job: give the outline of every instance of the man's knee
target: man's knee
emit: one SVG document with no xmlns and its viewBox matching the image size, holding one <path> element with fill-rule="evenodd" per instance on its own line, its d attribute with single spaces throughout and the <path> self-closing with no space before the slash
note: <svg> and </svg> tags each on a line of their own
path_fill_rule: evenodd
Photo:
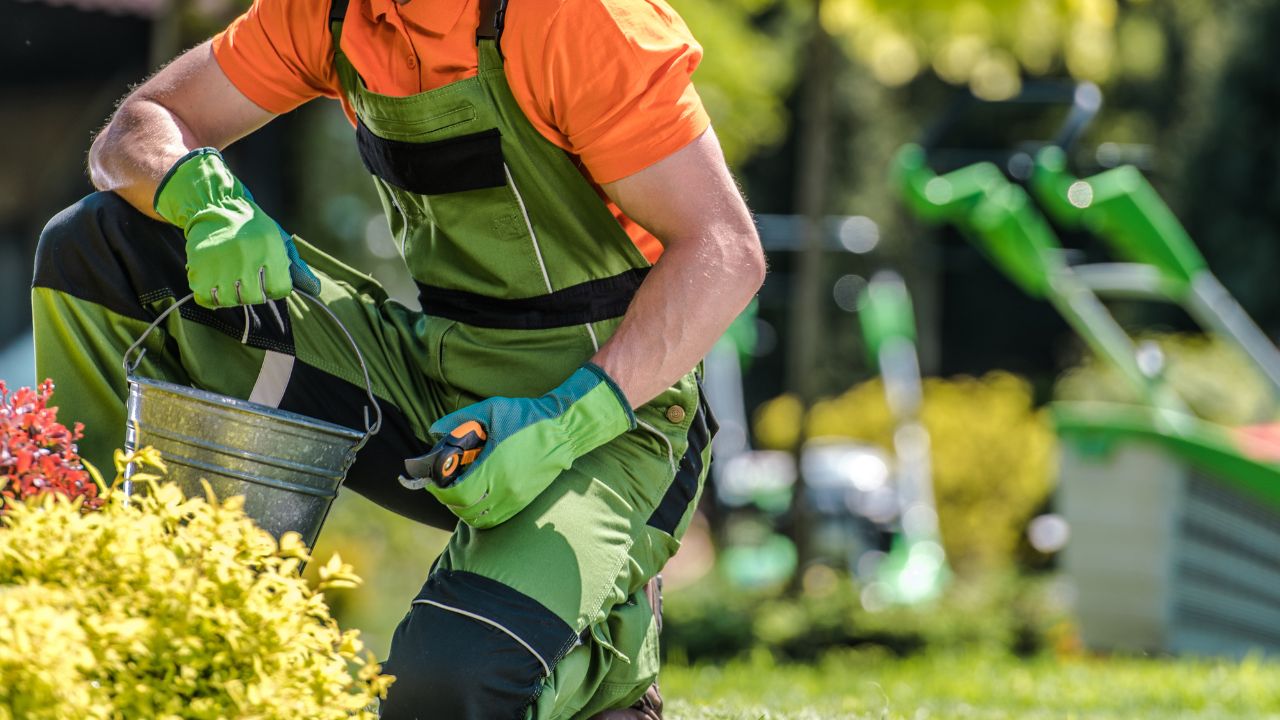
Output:
<svg viewBox="0 0 1280 720">
<path fill-rule="evenodd" d="M 397 629 L 384 671 L 397 677 L 382 707 L 385 720 L 441 719 L 458 720 L 521 720 L 559 658 L 571 647 L 577 638 L 570 626 L 529 597 L 489 579 L 466 572 L 442 571 L 434 573 Z"/>
<path fill-rule="evenodd" d="M 40 235 L 36 253 L 36 278 L 51 267 L 69 259 L 80 259 L 82 245 L 105 241 L 104 226 L 118 222 L 120 216 L 139 212 L 113 192 L 94 192 L 55 215 L 46 225 Z"/>
<path fill-rule="evenodd" d="M 79 298 L 99 303 L 125 315 L 135 316 L 139 294 L 185 279 L 185 262 L 179 229 L 147 217 L 114 192 L 94 192 L 55 215 L 41 232 L 36 252 L 32 287 L 58 290 Z"/>
<path fill-rule="evenodd" d="M 383 670 L 397 678 L 384 703 L 382 717 L 388 720 L 432 719 L 467 720 L 518 720 L 538 693 L 544 674 L 537 660 L 514 639 L 484 622 L 430 605 L 416 603 L 396 633 L 393 650 Z"/>
</svg>

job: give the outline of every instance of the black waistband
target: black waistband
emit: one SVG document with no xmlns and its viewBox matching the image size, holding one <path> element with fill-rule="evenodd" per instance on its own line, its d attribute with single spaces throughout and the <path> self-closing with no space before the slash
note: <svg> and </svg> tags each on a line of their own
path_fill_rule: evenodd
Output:
<svg viewBox="0 0 1280 720">
<path fill-rule="evenodd" d="M 636 291 L 650 268 L 636 268 L 614 276 L 585 282 L 544 295 L 520 299 L 501 299 L 464 291 L 442 288 L 419 283 L 420 301 L 424 313 L 457 321 L 480 327 L 525 330 L 565 327 L 620 317 L 625 313 Z"/>
</svg>

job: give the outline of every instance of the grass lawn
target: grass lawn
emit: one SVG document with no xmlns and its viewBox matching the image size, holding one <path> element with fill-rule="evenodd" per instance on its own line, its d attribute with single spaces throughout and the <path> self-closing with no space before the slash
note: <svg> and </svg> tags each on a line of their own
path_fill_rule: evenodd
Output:
<svg viewBox="0 0 1280 720">
<path fill-rule="evenodd" d="M 661 680 L 671 720 L 815 720 L 819 719 L 938 720 L 949 718 L 1018 719 L 1065 718 L 1126 720 L 1280 718 L 1280 663 L 1250 658 L 1240 662 L 1133 658 L 1018 659 L 1000 655 L 934 654 L 901 659 L 879 653 L 848 651 L 832 654 L 815 665 L 779 664 L 763 652 L 731 663 L 687 666 L 676 664 L 664 668 Z"/>
</svg>

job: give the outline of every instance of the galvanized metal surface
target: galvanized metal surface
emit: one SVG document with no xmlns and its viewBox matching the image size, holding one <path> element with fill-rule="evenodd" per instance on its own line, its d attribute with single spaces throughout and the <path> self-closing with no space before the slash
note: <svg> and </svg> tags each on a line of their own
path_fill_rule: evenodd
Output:
<svg viewBox="0 0 1280 720">
<path fill-rule="evenodd" d="M 246 513 L 276 538 L 290 530 L 298 532 L 309 547 L 313 546 L 330 506 L 360 447 L 379 427 L 381 418 L 358 347 L 352 343 L 365 377 L 376 420 L 365 417 L 367 430 L 362 432 L 290 412 L 189 387 L 133 376 L 138 360 L 129 360 L 151 329 L 147 330 L 125 357 L 129 383 L 125 448 L 130 450 L 149 445 L 158 449 L 169 468 L 165 480 L 176 483 L 188 497 L 205 495 L 201 479 L 207 480 L 217 497 L 244 496 Z M 153 324 L 153 328 L 191 296 L 168 308 Z M 126 481 L 133 475 L 133 468 L 126 469 Z M 126 486 L 126 493 L 141 489 Z"/>
</svg>

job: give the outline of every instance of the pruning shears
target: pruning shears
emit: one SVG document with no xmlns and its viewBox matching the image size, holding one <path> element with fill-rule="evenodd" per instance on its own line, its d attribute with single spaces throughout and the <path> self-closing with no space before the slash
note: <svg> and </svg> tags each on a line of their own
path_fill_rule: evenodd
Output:
<svg viewBox="0 0 1280 720">
<path fill-rule="evenodd" d="M 483 425 L 475 421 L 468 421 L 455 428 L 435 445 L 427 454 L 404 461 L 407 475 L 399 478 L 400 485 L 412 490 L 423 489 L 429 481 L 442 489 L 448 487 L 479 457 L 487 440 L 487 434 Z"/>
</svg>

